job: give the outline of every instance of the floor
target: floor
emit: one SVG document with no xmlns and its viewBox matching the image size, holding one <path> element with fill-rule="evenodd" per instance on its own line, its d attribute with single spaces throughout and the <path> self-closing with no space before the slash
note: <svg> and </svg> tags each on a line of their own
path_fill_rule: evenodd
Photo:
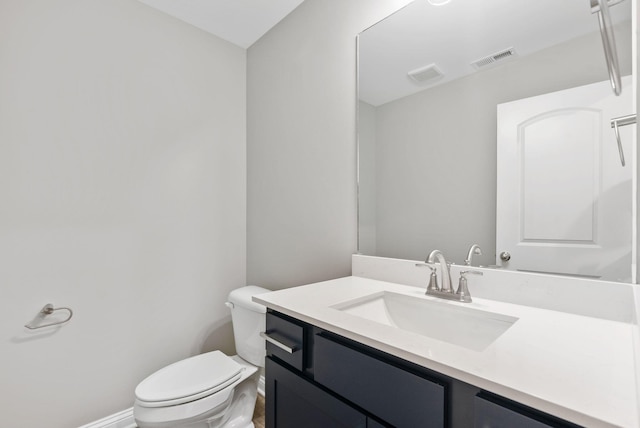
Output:
<svg viewBox="0 0 640 428">
<path fill-rule="evenodd" d="M 265 428 L 265 400 L 262 395 L 258 394 L 257 400 L 255 408 L 253 417 L 253 421 L 255 428 Z"/>
</svg>

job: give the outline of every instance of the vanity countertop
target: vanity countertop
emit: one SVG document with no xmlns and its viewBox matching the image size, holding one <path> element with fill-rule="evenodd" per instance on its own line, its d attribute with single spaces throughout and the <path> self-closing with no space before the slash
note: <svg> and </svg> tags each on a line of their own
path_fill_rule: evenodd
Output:
<svg viewBox="0 0 640 428">
<path fill-rule="evenodd" d="M 449 304 L 485 310 L 519 318 L 508 330 L 482 351 L 475 351 L 375 322 L 330 307 L 377 292 L 388 291 L 429 299 L 436 299 L 425 295 L 422 288 L 352 276 L 253 296 L 253 300 L 275 310 L 327 330 L 529 406 L 581 425 L 591 427 L 640 427 L 638 395 L 636 384 L 635 350 L 638 325 L 477 298 L 471 304 L 437 300 Z"/>
</svg>

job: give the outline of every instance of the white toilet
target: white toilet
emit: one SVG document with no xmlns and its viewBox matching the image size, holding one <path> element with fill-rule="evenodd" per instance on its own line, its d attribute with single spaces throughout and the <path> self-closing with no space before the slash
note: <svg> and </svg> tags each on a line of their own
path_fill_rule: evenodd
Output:
<svg viewBox="0 0 640 428">
<path fill-rule="evenodd" d="M 230 357 L 219 351 L 215 351 L 195 356 L 172 364 L 154 373 L 142 381 L 135 390 L 134 417 L 139 428 L 175 428 L 179 427 L 200 428 L 253 428 L 252 417 L 256 401 L 259 376 L 258 367 L 264 367 L 265 344 L 259 333 L 265 331 L 265 307 L 252 301 L 251 296 L 271 291 L 257 286 L 247 286 L 231 291 L 226 305 L 231 308 L 232 320 L 237 355 Z"/>
</svg>

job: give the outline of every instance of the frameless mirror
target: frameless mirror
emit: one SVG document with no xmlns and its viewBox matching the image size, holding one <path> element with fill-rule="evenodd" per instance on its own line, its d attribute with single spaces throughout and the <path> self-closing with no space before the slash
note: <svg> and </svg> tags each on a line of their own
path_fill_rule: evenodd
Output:
<svg viewBox="0 0 640 428">
<path fill-rule="evenodd" d="M 596 15 L 592 15 L 589 0 L 561 2 L 554 0 L 454 0 L 436 7 L 426 0 L 417 0 L 358 35 L 359 249 L 362 254 L 423 261 L 432 249 L 440 249 L 449 260 L 462 265 L 473 242 L 479 244 L 484 254 L 474 257 L 474 265 L 632 282 L 632 148 L 635 143 L 635 125 L 618 128 L 623 150 L 627 153 L 626 166 L 622 167 L 611 119 L 633 113 L 632 88 L 632 61 L 631 0 L 625 0 L 610 7 L 623 82 L 623 93 L 617 98 L 611 91 Z"/>
</svg>

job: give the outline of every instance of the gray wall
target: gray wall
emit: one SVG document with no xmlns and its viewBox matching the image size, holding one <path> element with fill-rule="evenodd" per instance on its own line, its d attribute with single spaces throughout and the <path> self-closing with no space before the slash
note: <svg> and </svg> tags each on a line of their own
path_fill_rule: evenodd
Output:
<svg viewBox="0 0 640 428">
<path fill-rule="evenodd" d="M 156 369 L 175 361 L 216 347 L 233 353 L 229 311 L 223 304 L 229 291 L 245 284 L 246 262 L 245 51 L 133 0 L 5 0 L 0 3 L 0 285 L 0 425 L 7 427 L 75 427 L 131 407 L 135 385 Z M 48 302 L 74 309 L 74 318 L 64 327 L 30 332 L 23 327 Z"/>
<path fill-rule="evenodd" d="M 358 107 L 358 230 L 358 251 L 363 254 L 372 255 L 377 254 L 376 243 L 377 239 L 376 232 L 377 223 L 376 170 L 376 108 L 360 100 Z"/>
<path fill-rule="evenodd" d="M 358 33 L 408 2 L 408 0 L 307 0 L 248 50 L 247 58 L 248 124 L 247 132 L 248 196 L 247 242 L 248 282 L 276 289 L 348 275 L 351 271 L 351 254 L 356 251 L 356 148 L 356 49 L 355 38 Z"/>
<path fill-rule="evenodd" d="M 477 260 L 483 264 L 495 264 L 496 149 L 496 104 L 604 80 L 608 78 L 599 33 L 594 33 L 514 61 L 383 105 L 376 108 L 376 229 L 376 253 L 362 252 L 366 254 L 417 260 L 425 259 L 431 250 L 438 248 L 452 261 L 462 264 L 471 243 L 479 243 L 485 252 Z M 617 28 L 618 51 L 630 53 L 620 56 L 623 74 L 631 74 L 631 31 L 630 22 Z M 367 230 L 360 229 L 362 243 L 368 242 Z"/>
</svg>

